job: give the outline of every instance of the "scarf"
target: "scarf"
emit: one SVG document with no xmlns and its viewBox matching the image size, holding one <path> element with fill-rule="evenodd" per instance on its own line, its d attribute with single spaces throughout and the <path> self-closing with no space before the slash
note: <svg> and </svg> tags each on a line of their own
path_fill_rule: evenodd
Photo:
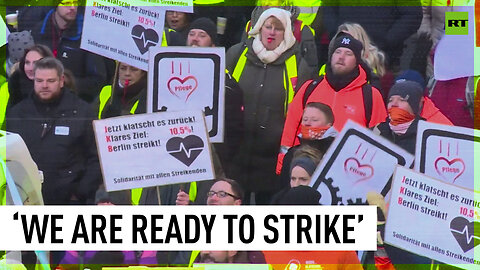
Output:
<svg viewBox="0 0 480 270">
<path fill-rule="evenodd" d="M 301 125 L 301 130 L 302 138 L 304 139 L 308 139 L 312 140 L 317 139 L 323 138 L 322 137 L 326 131 L 331 127 L 329 126 L 325 126 L 317 127 L 307 126 Z"/>
<path fill-rule="evenodd" d="M 393 107 L 389 109 L 388 110 L 389 117 L 390 119 L 390 123 L 391 125 L 396 126 L 400 124 L 402 124 L 413 121 L 415 119 L 415 115 L 412 114 L 407 111 L 397 107 Z"/>
</svg>

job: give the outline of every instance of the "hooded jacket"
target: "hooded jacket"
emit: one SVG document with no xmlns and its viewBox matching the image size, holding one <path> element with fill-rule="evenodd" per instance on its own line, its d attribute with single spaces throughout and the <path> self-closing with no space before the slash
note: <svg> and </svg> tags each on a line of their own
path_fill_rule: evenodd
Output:
<svg viewBox="0 0 480 270">
<path fill-rule="evenodd" d="M 297 63 L 297 83 L 292 85 L 299 85 L 310 77 L 312 73 L 307 64 L 299 55 L 296 44 L 287 50 L 277 59 L 269 64 L 264 64 L 253 51 L 252 46 L 253 39 L 248 39 L 245 46 L 241 42 L 229 49 L 226 56 L 227 61 L 226 66 L 231 74 L 234 70 L 240 54 L 247 48 L 246 57 L 247 59 L 238 83 L 244 94 L 244 121 L 245 135 L 243 143 L 234 160 L 233 173 L 231 177 L 239 181 L 253 191 L 264 190 L 270 190 L 275 179 L 275 165 L 276 161 L 274 157 L 277 154 L 285 118 L 285 112 L 287 101 L 285 86 L 283 79 L 285 74 L 286 67 L 285 63 L 287 59 L 295 55 Z"/>
<path fill-rule="evenodd" d="M 424 102 L 423 107 L 421 113 L 421 117 L 425 118 L 427 122 L 429 122 L 447 125 L 453 125 L 453 123 L 438 109 L 430 98 L 426 97 L 424 97 Z"/>
<path fill-rule="evenodd" d="M 102 87 L 106 81 L 106 68 L 105 63 L 102 57 L 84 50 L 80 49 L 81 36 L 82 32 L 83 20 L 82 10 L 79 10 L 75 22 L 62 32 L 60 37 L 56 38 L 57 29 L 53 22 L 55 9 L 51 9 L 48 13 L 44 20 L 37 24 L 32 31 L 32 34 L 36 43 L 46 45 L 53 51 L 56 58 L 62 62 L 65 68 L 69 70 L 74 74 L 79 96 L 87 102 L 91 102 L 97 97 Z M 57 45 L 55 50 L 55 44 Z"/>
</svg>

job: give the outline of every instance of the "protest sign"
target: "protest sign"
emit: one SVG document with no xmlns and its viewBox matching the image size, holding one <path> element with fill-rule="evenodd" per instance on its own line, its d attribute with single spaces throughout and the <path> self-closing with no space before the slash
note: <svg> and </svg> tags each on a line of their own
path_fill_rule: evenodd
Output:
<svg viewBox="0 0 480 270">
<path fill-rule="evenodd" d="M 0 18 L 0 33 L 6 33 L 0 39 L 0 46 L 2 46 L 6 44 L 7 43 L 7 39 L 10 33 L 9 30 L 4 21 L 3 18 Z"/>
<path fill-rule="evenodd" d="M 150 56 L 147 107 L 147 112 L 169 111 L 173 111 L 197 109 L 204 111 L 210 140 L 215 143 L 223 142 L 224 112 L 225 72 L 225 53 L 224 48 L 167 47 L 166 47 L 151 49 Z"/>
<path fill-rule="evenodd" d="M 480 193 L 434 179 L 423 174 L 398 166 L 393 179 L 392 192 L 385 231 L 385 242 L 417 254 L 448 264 L 464 264 L 460 267 L 467 269 L 480 269 L 480 253 L 473 251 L 480 242 L 480 201 Z"/>
<path fill-rule="evenodd" d="M 366 196 L 369 191 L 375 191 L 385 196 L 388 192 L 390 188 L 390 184 L 389 180 L 392 175 L 397 164 L 409 166 L 413 163 L 413 156 L 399 147 L 369 130 L 349 120 L 341 132 L 337 137 L 323 158 L 321 162 L 312 176 L 311 186 L 319 191 L 322 196 L 319 202 L 324 205 L 351 204 L 366 202 Z"/>
<path fill-rule="evenodd" d="M 204 118 L 201 111 L 183 111 L 181 112 L 169 112 L 117 117 L 94 121 L 95 134 L 104 181 L 107 191 L 111 191 L 195 181 L 214 179 L 214 175 L 208 138 L 206 134 Z"/>
<path fill-rule="evenodd" d="M 475 169 L 474 160 L 475 152 L 480 153 L 480 131 L 461 127 L 444 125 L 420 121 L 418 126 L 415 161 L 415 169 L 420 172 L 432 177 L 439 179 L 452 184 L 474 190 L 480 190 L 479 184 L 475 188 L 474 176 Z"/>
<path fill-rule="evenodd" d="M 468 12 L 468 21 L 466 25 L 467 31 L 467 35 L 457 34 L 452 35 L 446 34 L 442 36 L 435 49 L 434 62 L 434 76 L 436 80 L 449 80 L 466 77 L 473 76 L 474 72 L 475 33 L 474 28 L 474 6 L 464 6 L 460 7 L 456 7 L 455 12 Z M 446 24 L 446 25 L 448 29 L 448 24 Z"/>
<path fill-rule="evenodd" d="M 162 42 L 165 9 L 162 7 L 144 7 L 125 5 L 112 6 L 107 0 L 87 0 L 85 11 L 84 22 L 81 43 L 81 48 L 100 55 L 116 60 L 120 61 L 144 70 L 148 70 L 148 51 L 150 47 L 160 47 Z"/>
</svg>

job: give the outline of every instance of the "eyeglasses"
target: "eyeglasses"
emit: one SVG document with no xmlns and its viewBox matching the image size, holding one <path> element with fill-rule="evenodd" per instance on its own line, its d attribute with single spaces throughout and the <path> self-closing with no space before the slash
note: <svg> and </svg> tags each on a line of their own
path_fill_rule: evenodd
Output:
<svg viewBox="0 0 480 270">
<path fill-rule="evenodd" d="M 211 196 L 216 195 L 220 198 L 225 198 L 227 195 L 232 197 L 236 199 L 238 199 L 238 197 L 230 193 L 223 191 L 217 191 L 219 192 L 213 191 L 209 191 L 207 194 L 208 197 L 213 197 Z"/>
</svg>

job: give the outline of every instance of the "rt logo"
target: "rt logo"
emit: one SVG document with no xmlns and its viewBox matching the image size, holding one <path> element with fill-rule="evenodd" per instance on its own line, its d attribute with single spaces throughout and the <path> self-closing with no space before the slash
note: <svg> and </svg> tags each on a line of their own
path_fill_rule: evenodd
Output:
<svg viewBox="0 0 480 270">
<path fill-rule="evenodd" d="M 468 12 L 445 12 L 445 35 L 468 35 Z"/>
</svg>

